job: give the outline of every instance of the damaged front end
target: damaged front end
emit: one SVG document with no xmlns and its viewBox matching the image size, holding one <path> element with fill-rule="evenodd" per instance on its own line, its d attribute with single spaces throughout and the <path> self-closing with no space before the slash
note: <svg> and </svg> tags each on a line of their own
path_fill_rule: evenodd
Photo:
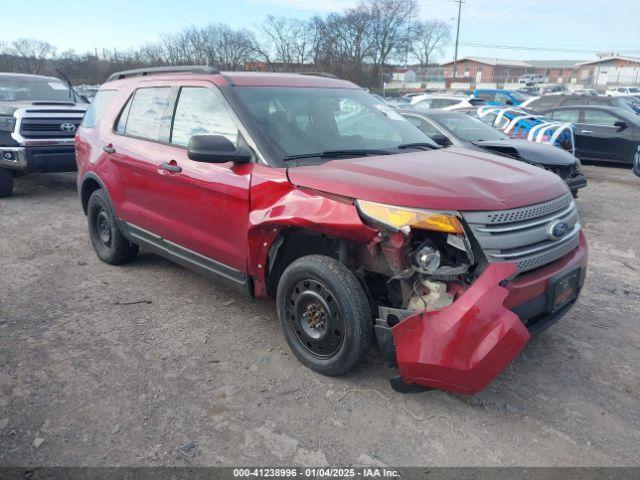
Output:
<svg viewBox="0 0 640 480">
<path fill-rule="evenodd" d="M 375 328 L 377 342 L 385 357 L 397 365 L 403 384 L 433 387 L 459 393 L 470 394 L 481 390 L 509 364 L 529 340 L 530 334 L 517 316 L 502 305 L 509 292 L 503 285 L 516 274 L 516 264 L 507 262 L 487 264 L 480 250 L 467 235 L 457 212 L 434 212 L 358 202 L 358 208 L 365 222 L 377 224 L 380 232 L 377 241 L 361 249 L 358 255 L 361 276 L 378 311 Z"/>
</svg>

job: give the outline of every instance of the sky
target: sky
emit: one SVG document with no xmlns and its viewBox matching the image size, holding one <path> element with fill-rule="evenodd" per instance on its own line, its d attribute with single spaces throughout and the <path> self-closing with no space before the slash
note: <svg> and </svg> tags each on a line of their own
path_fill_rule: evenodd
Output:
<svg viewBox="0 0 640 480">
<path fill-rule="evenodd" d="M 3 8 L 0 41 L 9 42 L 17 38 L 34 38 L 46 41 L 56 46 L 59 52 L 72 49 L 79 53 L 105 48 L 122 50 L 157 41 L 160 34 L 175 32 L 192 25 L 199 26 L 214 22 L 225 22 L 234 27 L 250 28 L 257 25 L 268 15 L 303 18 L 316 14 L 324 14 L 354 5 L 357 0 L 139 0 L 26 0 L 20 1 L 0 0 L 0 4 L 10 1 L 10 8 Z M 462 7 L 459 58 L 470 56 L 527 60 L 594 59 L 594 52 L 615 52 L 640 57 L 640 0 L 465 0 Z M 450 23 L 454 39 L 457 7 L 453 0 L 418 0 L 419 9 L 416 16 L 422 19 L 437 19 Z M 439 61 L 453 60 L 453 46 L 448 46 Z"/>
</svg>

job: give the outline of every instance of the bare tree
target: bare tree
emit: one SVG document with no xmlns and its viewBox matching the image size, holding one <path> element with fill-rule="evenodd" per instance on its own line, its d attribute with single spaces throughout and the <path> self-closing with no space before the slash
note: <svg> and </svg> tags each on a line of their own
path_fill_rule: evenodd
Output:
<svg viewBox="0 0 640 480">
<path fill-rule="evenodd" d="M 33 39 L 23 39 L 15 40 L 12 44 L 13 49 L 20 60 L 25 71 L 29 73 L 39 74 L 41 71 L 46 59 L 54 55 L 56 50 L 54 46 L 46 42 Z"/>
<path fill-rule="evenodd" d="M 372 39 L 374 46 L 372 58 L 375 78 L 380 78 L 380 73 L 392 56 L 406 51 L 406 47 L 410 37 L 409 32 L 411 16 L 417 12 L 417 5 L 415 0 L 365 0 L 362 5 L 370 12 L 372 25 Z"/>
<path fill-rule="evenodd" d="M 437 54 L 441 54 L 445 43 L 450 40 L 450 27 L 443 21 L 436 20 L 432 21 L 415 22 L 412 27 L 411 52 L 421 67 L 427 67 Z"/>
</svg>

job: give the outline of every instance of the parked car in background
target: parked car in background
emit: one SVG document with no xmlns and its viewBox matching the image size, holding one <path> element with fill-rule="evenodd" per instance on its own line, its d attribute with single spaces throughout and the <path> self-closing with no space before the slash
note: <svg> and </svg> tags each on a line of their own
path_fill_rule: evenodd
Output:
<svg viewBox="0 0 640 480">
<path fill-rule="evenodd" d="M 117 72 L 101 89 L 93 103 L 105 106 L 77 133 L 80 202 L 88 220 L 88 232 L 97 257 L 109 264 L 132 262 L 141 246 L 258 298 L 274 297 L 286 341 L 301 363 L 324 375 L 343 375 L 364 359 L 374 335 L 383 354 L 398 365 L 397 385 L 415 384 L 469 394 L 481 390 L 519 354 L 533 333 L 549 326 L 573 307 L 586 277 L 587 249 L 577 209 L 565 184 L 555 174 L 493 154 L 454 147 L 443 149 L 401 115 L 349 81 L 309 75 L 243 72 L 219 72 L 206 66 Z"/>
<path fill-rule="evenodd" d="M 575 197 L 579 189 L 587 186 L 587 178 L 582 174 L 580 161 L 569 152 L 551 145 L 522 140 L 514 139 L 478 119 L 464 113 L 439 110 L 403 110 L 401 114 L 423 131 L 439 145 L 444 147 L 453 145 L 475 150 L 482 150 L 487 151 L 532 164 L 553 172 L 563 179 Z"/>
<path fill-rule="evenodd" d="M 576 89 L 571 92 L 572 95 L 581 95 L 594 96 L 598 96 L 599 94 L 598 90 L 592 89 Z"/>
<path fill-rule="evenodd" d="M 546 115 L 556 121 L 563 122 L 569 122 L 575 125 L 576 129 L 574 134 L 576 150 L 576 156 L 583 161 L 587 160 L 618 163 L 633 164 L 635 155 L 640 144 L 640 117 L 629 110 L 605 106 L 598 106 L 586 105 L 584 106 L 576 106 L 560 107 L 547 111 Z"/>
<path fill-rule="evenodd" d="M 0 197 L 6 197 L 13 193 L 14 177 L 36 172 L 48 173 L 74 171 L 76 167 L 73 138 L 87 107 L 79 95 L 63 81 L 54 77 L 7 73 L 0 73 Z"/>
<path fill-rule="evenodd" d="M 485 100 L 477 98 L 473 98 L 465 95 L 426 95 L 419 97 L 414 97 L 414 98 L 408 108 L 422 109 L 435 109 L 454 110 L 480 106 L 486 104 Z"/>
<path fill-rule="evenodd" d="M 563 106 L 588 105 L 608 106 L 626 109 L 630 111 L 635 111 L 630 102 L 626 97 L 612 97 L 598 96 L 576 95 L 545 95 L 528 99 L 519 106 L 528 108 L 543 114 L 552 109 Z"/>
<path fill-rule="evenodd" d="M 574 127 L 571 123 L 556 122 L 529 109 L 511 106 L 493 106 L 487 105 L 472 109 L 463 110 L 468 114 L 477 118 L 503 132 L 513 139 L 523 139 L 534 142 L 552 145 L 563 149 L 573 154 L 575 150 L 573 131 Z"/>
<path fill-rule="evenodd" d="M 524 74 L 519 78 L 518 83 L 529 85 L 533 85 L 541 83 L 545 83 L 547 81 L 547 77 L 542 74 Z"/>
<path fill-rule="evenodd" d="M 478 89 L 473 92 L 473 97 L 485 100 L 488 105 L 512 105 L 517 106 L 519 105 L 530 97 L 513 90 L 489 89 Z"/>
<path fill-rule="evenodd" d="M 618 96 L 639 95 L 640 93 L 640 87 L 626 86 L 621 86 L 611 89 L 607 89 L 605 95 L 608 96 Z"/>
<path fill-rule="evenodd" d="M 566 94 L 567 90 L 565 86 L 563 85 L 554 84 L 550 85 L 542 85 L 541 88 L 542 93 L 546 95 L 555 95 Z"/>
</svg>

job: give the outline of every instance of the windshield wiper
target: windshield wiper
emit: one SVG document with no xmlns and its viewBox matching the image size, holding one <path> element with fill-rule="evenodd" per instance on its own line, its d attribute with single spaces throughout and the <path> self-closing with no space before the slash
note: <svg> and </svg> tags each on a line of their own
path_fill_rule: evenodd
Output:
<svg viewBox="0 0 640 480">
<path fill-rule="evenodd" d="M 433 144 L 425 142 L 418 142 L 414 143 L 410 143 L 398 145 L 397 149 L 408 149 L 412 148 L 421 149 L 437 149 L 441 148 L 440 146 Z"/>
<path fill-rule="evenodd" d="M 337 158 L 350 156 L 357 157 L 372 155 L 387 155 L 391 153 L 387 150 L 373 149 L 346 149 L 344 150 L 328 150 L 322 152 L 287 156 L 282 160 L 286 161 L 310 158 Z"/>
</svg>

